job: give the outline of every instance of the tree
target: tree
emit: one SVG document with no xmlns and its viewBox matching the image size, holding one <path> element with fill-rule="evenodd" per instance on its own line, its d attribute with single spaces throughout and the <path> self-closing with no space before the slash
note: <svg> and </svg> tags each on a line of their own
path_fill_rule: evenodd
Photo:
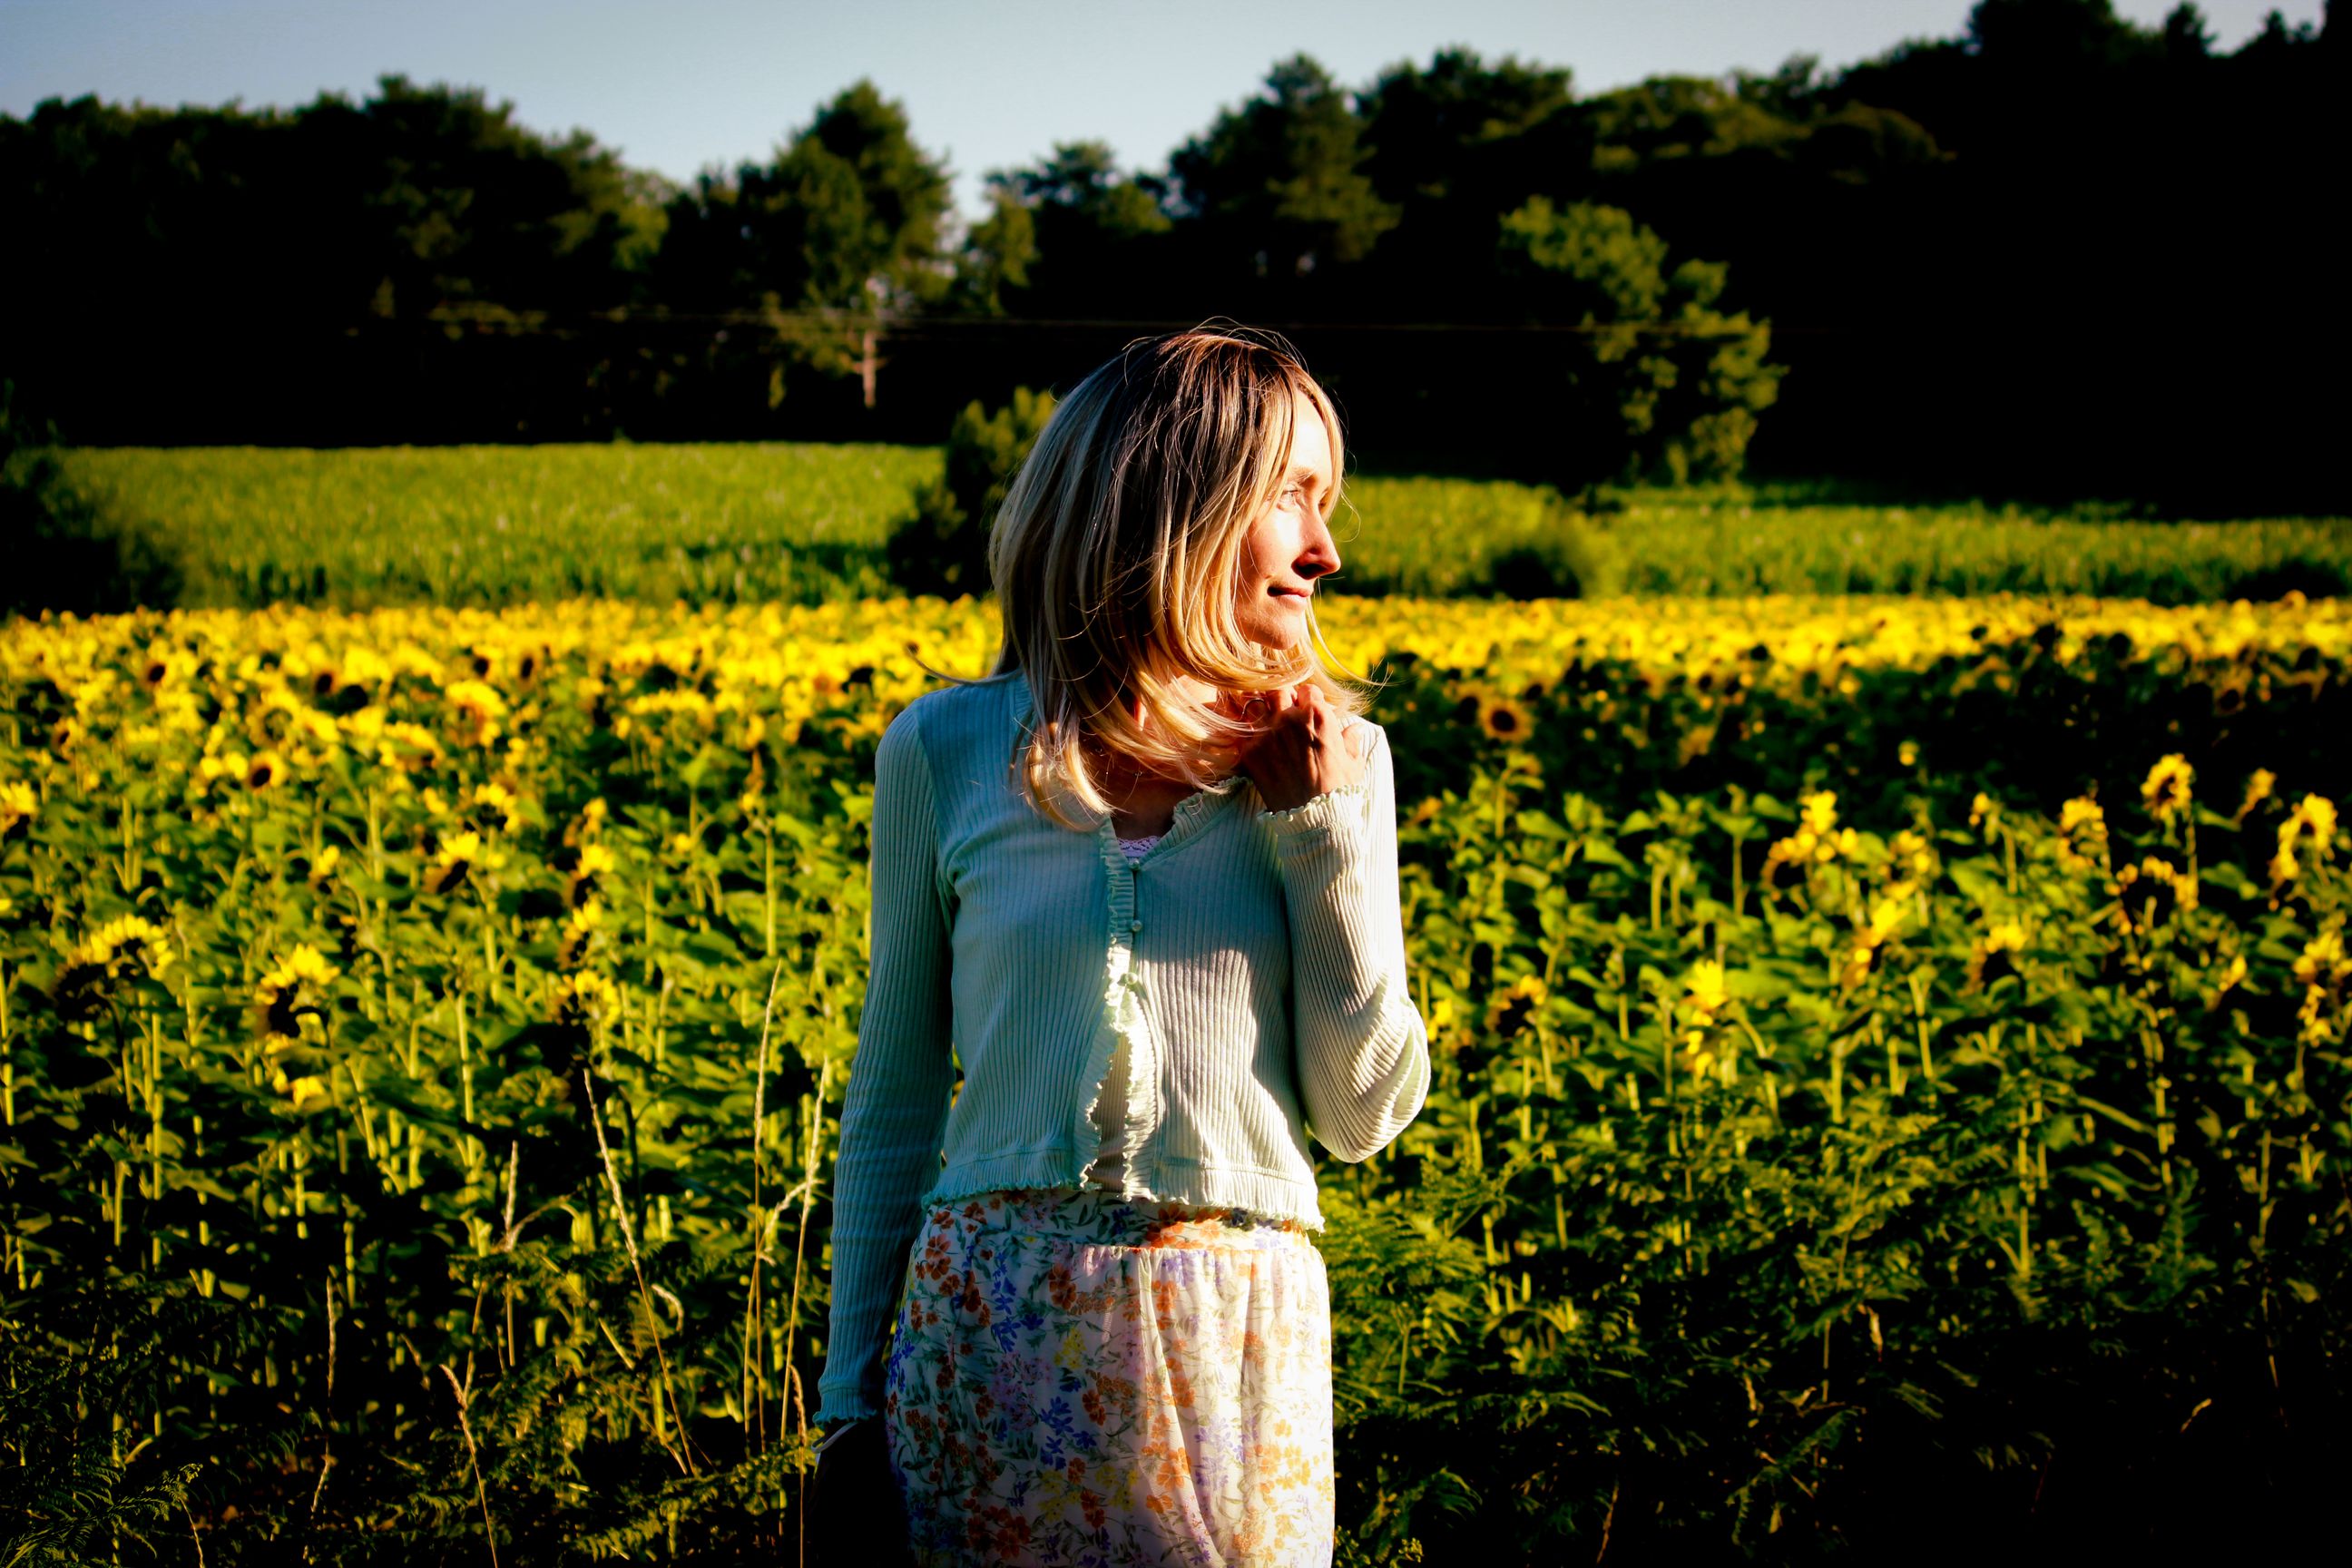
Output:
<svg viewBox="0 0 2352 1568">
<path fill-rule="evenodd" d="M 1583 178 L 1591 144 L 1573 117 L 1574 99 L 1569 69 L 1524 64 L 1508 56 L 1490 68 L 1472 50 L 1438 51 L 1426 69 L 1403 61 L 1386 69 L 1358 100 L 1369 153 L 1365 168 L 1380 196 L 1412 210 L 1414 205 L 1475 201 L 1498 214 L 1533 193 L 1552 194 L 1558 184 Z"/>
<path fill-rule="evenodd" d="M 867 407 L 875 405 L 878 340 L 892 322 L 950 294 L 954 274 L 946 250 L 950 182 L 944 164 L 914 143 L 905 109 L 862 79 L 832 100 L 765 164 L 740 164 L 731 177 L 707 172 L 671 205 L 661 265 L 673 295 L 713 309 L 759 311 L 786 355 L 831 374 L 858 374 Z M 782 397 L 782 362 L 771 367 L 770 404 Z"/>
<path fill-rule="evenodd" d="M 991 216 L 970 228 L 959 251 L 948 302 L 956 311 L 982 316 L 1001 316 L 1007 313 L 1006 296 L 1027 289 L 1038 255 L 1037 228 L 1034 214 L 1013 192 L 991 179 Z"/>
<path fill-rule="evenodd" d="M 619 303 L 627 291 L 621 258 L 644 249 L 642 230 L 651 221 L 616 154 L 582 130 L 555 141 L 515 123 L 511 100 L 490 106 L 480 88 L 418 87 L 403 75 L 380 78 L 376 94 L 357 108 L 332 95 L 300 111 L 302 136 L 311 171 L 350 156 L 362 177 L 339 183 L 336 195 L 362 208 L 347 219 L 369 231 L 378 275 L 361 284 L 373 313 L 499 321 L 526 312 L 593 309 Z"/>
<path fill-rule="evenodd" d="M 2166 58 L 2176 63 L 2210 58 L 2216 40 L 2207 19 L 2198 5 L 2184 0 L 2167 15 L 2162 25 Z"/>
<path fill-rule="evenodd" d="M 986 183 L 995 211 L 974 233 L 975 241 L 986 240 L 985 254 L 967 261 L 968 268 L 999 270 L 1024 231 L 1031 249 L 1012 287 L 1019 307 L 1070 317 L 1131 316 L 1155 307 L 1153 275 L 1160 269 L 1160 242 L 1171 230 L 1161 182 L 1120 172 L 1109 145 L 1097 141 L 1056 143 L 1049 156 L 1036 164 L 990 173 Z"/>
<path fill-rule="evenodd" d="M 1344 95 L 1319 64 L 1302 53 L 1277 64 L 1265 79 L 1265 92 L 1235 109 L 1222 110 L 1205 135 L 1188 142 L 1171 160 L 1181 210 L 1209 228 L 1223 257 L 1247 256 L 1259 277 L 1302 279 L 1325 263 L 1349 264 L 1361 260 L 1399 218 L 1399 207 L 1381 198 L 1364 167 L 1370 153 L 1362 141 L 1362 125 Z"/>
<path fill-rule="evenodd" d="M 1447 311 L 1477 319 L 1494 258 L 1481 244 L 1464 245 L 1465 236 L 1491 236 L 1500 216 L 1536 194 L 1568 202 L 1588 196 L 1592 180 L 1592 135 L 1575 109 L 1569 70 L 1522 64 L 1509 57 L 1491 67 L 1472 51 L 1454 49 L 1438 53 L 1425 69 L 1406 61 L 1389 68 L 1358 100 L 1369 154 L 1364 167 L 1379 195 L 1401 213 L 1395 229 L 1382 237 L 1373 268 L 1379 282 L 1360 293 L 1360 308 L 1375 316 L 1397 310 L 1425 320 L 1432 301 L 1445 300 Z"/>
<path fill-rule="evenodd" d="M 2111 0 L 1979 0 L 1969 14 L 1964 35 L 1967 47 L 1980 57 L 2022 75 L 2057 77 L 2092 68 L 2118 64 L 2150 54 L 2151 37 L 2115 14 Z"/>
<path fill-rule="evenodd" d="M 1560 207 L 1538 195 L 1502 219 L 1498 268 L 1522 310 L 1532 321 L 1576 329 L 1559 335 L 1550 376 L 1529 378 L 1557 399 L 1563 478 L 1573 482 L 1602 479 L 1685 480 L 1737 477 L 1759 412 L 1776 398 L 1780 368 L 1768 363 L 1769 325 L 1717 310 L 1727 268 L 1690 259 L 1669 270 L 1666 242 L 1622 209 L 1588 203 Z"/>
</svg>

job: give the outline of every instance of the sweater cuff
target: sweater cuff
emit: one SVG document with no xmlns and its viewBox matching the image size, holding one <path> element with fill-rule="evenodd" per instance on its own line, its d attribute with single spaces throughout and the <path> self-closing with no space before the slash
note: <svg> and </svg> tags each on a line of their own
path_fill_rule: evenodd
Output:
<svg viewBox="0 0 2352 1568">
<path fill-rule="evenodd" d="M 1347 812 L 1360 814 L 1371 790 L 1369 776 L 1365 779 L 1329 789 L 1296 806 L 1261 812 L 1260 817 L 1278 833 L 1288 834 L 1303 833 L 1314 828 L 1341 826 L 1349 821 Z M 1343 812 L 1341 803 L 1350 803 Z"/>
<path fill-rule="evenodd" d="M 809 1416 L 809 1425 L 821 1429 L 829 1429 L 858 1418 L 880 1415 L 879 1410 L 869 1401 L 858 1394 L 824 1395 L 821 1391 L 819 1408 Z"/>
</svg>

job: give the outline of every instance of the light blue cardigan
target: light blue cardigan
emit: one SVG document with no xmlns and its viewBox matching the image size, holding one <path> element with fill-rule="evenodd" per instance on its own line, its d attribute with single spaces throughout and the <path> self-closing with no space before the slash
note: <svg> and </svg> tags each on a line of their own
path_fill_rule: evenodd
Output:
<svg viewBox="0 0 2352 1568">
<path fill-rule="evenodd" d="M 869 974 L 841 1123 L 833 1195 L 832 1296 L 818 1426 L 881 1410 L 884 1338 L 928 1205 L 994 1188 L 1076 1187 L 1101 1142 L 1091 1113 L 1119 1036 L 1127 1035 L 1132 1063 L 1123 1196 L 1244 1208 L 1323 1226 L 1307 1131 L 1342 1161 L 1361 1162 L 1390 1143 L 1422 1109 L 1431 1071 L 1426 1028 L 1409 994 L 1398 885 L 1393 770 L 1384 730 L 1372 722 L 1364 780 L 1269 813 L 1244 773 L 1181 800 L 1167 835 L 1130 866 L 1107 815 L 1090 833 L 1062 828 L 1026 802 L 1008 767 L 1035 710 L 1027 679 L 1017 672 L 923 694 L 889 723 L 877 747 L 873 802 Z"/>
</svg>

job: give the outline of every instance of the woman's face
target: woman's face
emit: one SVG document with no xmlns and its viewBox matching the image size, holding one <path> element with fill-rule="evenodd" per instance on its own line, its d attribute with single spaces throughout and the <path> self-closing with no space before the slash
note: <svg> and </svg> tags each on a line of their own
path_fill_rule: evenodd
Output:
<svg viewBox="0 0 2352 1568">
<path fill-rule="evenodd" d="M 1255 521 L 1244 541 L 1235 610 L 1238 626 L 1253 641 L 1270 649 L 1287 649 L 1305 642 L 1308 606 L 1316 580 L 1337 571 L 1342 561 L 1322 517 L 1337 479 L 1325 423 L 1312 398 L 1295 391 L 1290 466 L 1273 504 Z"/>
</svg>

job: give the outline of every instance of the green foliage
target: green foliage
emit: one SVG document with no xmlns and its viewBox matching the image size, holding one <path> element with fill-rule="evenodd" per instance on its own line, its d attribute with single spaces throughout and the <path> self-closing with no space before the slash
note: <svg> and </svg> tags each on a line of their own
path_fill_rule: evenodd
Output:
<svg viewBox="0 0 2352 1568">
<path fill-rule="evenodd" d="M 533 133 L 480 91 L 387 77 L 361 102 L 332 96 L 282 112 L 50 101 L 0 121 L 0 189 L 32 244 L 0 252 L 0 287 L 24 301 L 5 366 L 92 442 L 325 445 L 637 435 L 906 438 L 982 386 L 1061 384 L 1106 323 L 1234 318 L 1293 323 L 1347 401 L 1352 435 L 1395 467 L 1533 475 L 1571 487 L 1605 478 L 1706 479 L 1755 460 L 1781 474 L 1842 474 L 2052 501 L 2131 495 L 2174 511 L 2340 511 L 2322 374 L 2294 335 L 2195 330 L 2226 302 L 2274 289 L 2274 257 L 2324 252 L 2341 140 L 2330 117 L 2343 28 L 2275 19 L 2228 53 L 2193 5 L 2142 24 L 2102 0 L 1988 0 L 1951 38 L 1914 40 L 1843 68 L 1799 54 L 1768 74 L 1666 75 L 1579 98 L 1565 68 L 1454 48 L 1391 65 L 1353 91 L 1308 56 L 1287 56 L 1159 169 L 1121 170 L 1104 143 L 1074 135 L 1033 166 L 989 173 L 989 212 L 961 233 L 909 111 L 862 80 L 835 95 L 767 157 L 677 191 L 586 137 Z M 1013 318 L 1031 330 L 930 331 L 891 367 L 907 415 L 873 392 L 896 331 L 929 314 Z M 1580 283 L 1619 285 L 1654 260 L 1660 287 L 1631 289 L 1665 315 L 1627 315 L 1623 288 L 1585 323 Z M 785 405 L 784 380 L 806 365 L 864 384 L 868 417 L 827 387 Z M 1667 247 L 1660 258 L 1564 216 L 1616 209 Z M 1545 396 L 1525 408 L 1439 388 L 1520 384 L 1544 359 Z"/>
<path fill-rule="evenodd" d="M 959 308 L 981 316 L 1002 316 L 1007 312 L 1006 297 L 1026 287 L 1038 255 L 1036 216 L 1007 189 L 993 185 L 990 192 L 990 216 L 971 226 L 957 258 L 950 297 Z"/>
<path fill-rule="evenodd" d="M 992 216 L 975 229 L 959 274 L 961 288 L 992 314 L 997 305 L 1018 313 L 1033 313 L 1043 304 L 1057 314 L 1121 319 L 1137 310 L 1136 279 L 1160 252 L 1155 243 L 1172 230 L 1163 180 L 1122 174 L 1108 144 L 1094 141 L 1056 143 L 1048 157 L 1033 165 L 992 172 L 987 179 Z"/>
<path fill-rule="evenodd" d="M 1409 237 L 1423 223 L 1483 229 L 1533 192 L 1548 190 L 1591 162 L 1590 139 L 1575 110 L 1570 71 L 1509 58 L 1489 66 L 1473 50 L 1453 48 L 1437 50 L 1426 69 L 1407 61 L 1390 67 L 1357 99 L 1371 154 L 1366 169 L 1382 196 L 1405 209 L 1398 238 Z"/>
<path fill-rule="evenodd" d="M 2312 1513 L 2300 1492 L 2344 1452 L 2347 1387 L 2322 1365 L 2339 1327 L 2319 1304 L 2351 1282 L 2342 1205 L 2308 1178 L 2334 1159 L 2347 1069 L 2337 1034 L 2315 1049 L 2297 1016 L 2336 1017 L 2341 1005 L 2294 978 L 2238 991 L 2238 953 L 2304 954 L 2296 976 L 2330 973 L 2344 886 L 2333 879 L 2282 899 L 2262 886 L 2276 816 L 2197 809 L 2194 828 L 2111 805 L 2113 844 L 2074 859 L 2050 824 L 1989 811 L 1964 826 L 1958 779 L 1879 794 L 1855 843 L 1795 870 L 1764 847 L 1798 825 L 1797 802 L 1733 787 L 1613 810 L 1510 762 L 1432 800 L 1405 830 L 1407 929 L 1417 934 L 1438 1058 L 1428 1108 L 1372 1173 L 1332 1172 L 1334 1314 L 1350 1463 L 1341 1513 L 1369 1563 L 1426 1542 L 1515 1555 L 1607 1541 L 1631 1559 L 1797 1558 L 1903 1542 L 1932 1502 L 1956 1542 L 2026 1542 L 2036 1501 L 2050 1531 L 2111 1524 L 2127 1488 L 2095 1456 L 2129 1446 L 2153 1506 L 2170 1477 L 2174 1527 L 2217 1544 L 2241 1531 L 2279 1542 Z M 2201 867 L 2204 900 L 2148 897 L 2146 869 L 2119 907 L 2108 867 Z M 2318 1135 L 2330 1150 L 2301 1157 L 2289 1198 L 2262 1152 Z M 2273 1343 L 2312 1378 L 2283 1394 L 2259 1364 Z M 2239 1418 L 2182 1444 L 2187 1426 L 2228 1403 Z M 2293 1437 L 2270 1425 L 2277 1408 L 2303 1409 L 2310 1428 Z M 2005 969 L 2000 928 L 2012 921 L 2029 933 Z"/>
<path fill-rule="evenodd" d="M 1398 208 L 1381 199 L 1363 166 L 1370 153 L 1362 144 L 1362 128 L 1345 94 L 1318 62 L 1302 53 L 1276 63 L 1259 95 L 1220 113 L 1207 132 L 1173 153 L 1170 167 L 1187 209 L 1257 253 L 1258 272 L 1285 279 L 1304 277 L 1321 264 L 1360 262 L 1398 219 Z"/>
<path fill-rule="evenodd" d="M 266 1341 L 254 1317 L 168 1282 L 77 1277 L 43 1289 L 0 1298 L 0 1563 L 79 1564 L 114 1554 L 125 1540 L 156 1551 L 156 1535 L 184 1536 L 192 1523 L 191 1496 L 205 1466 L 199 1460 L 160 1461 L 152 1449 L 167 1419 L 188 1417 L 186 1373 L 230 1378 Z"/>
<path fill-rule="evenodd" d="M 991 414 L 975 399 L 958 415 L 950 429 L 942 477 L 926 483 L 917 495 L 915 517 L 892 534 L 886 549 L 890 579 L 904 593 L 947 596 L 989 593 L 988 549 L 991 529 L 1012 479 L 1026 458 L 1056 405 L 1052 393 L 1016 387 L 1009 404 Z"/>
<path fill-rule="evenodd" d="M 1470 634 L 1457 662 L 1391 658 L 1379 710 L 1397 755 L 1402 917 L 1434 1080 L 1417 1121 L 1371 1161 L 1322 1165 L 1346 1562 L 1755 1557 L 1900 1550 L 1934 1499 L 1955 1541 L 2033 1545 L 2068 1514 L 2105 1533 L 2144 1506 L 2179 1541 L 2192 1486 L 2245 1542 L 2310 1522 L 2348 1429 L 2341 1300 L 2352 1282 L 2338 1168 L 2351 1154 L 2346 849 L 2324 801 L 2347 715 L 2341 617 L 2313 611 L 2148 647 L 2051 626 L 1921 666 L 1873 666 L 1807 629 L 1722 663 L 1580 659 Z M 77 1561 L 124 1545 L 207 1562 L 690 1561 L 790 1556 L 810 1453 L 802 1426 L 825 1309 L 826 1184 L 862 985 L 871 746 L 921 679 L 903 640 L 984 651 L 982 610 L 919 600 L 842 609 L 130 616 L 0 635 L 0 706 L 19 739 L 0 759 L 0 1530 Z M 224 749 L 275 739 L 284 774 L 225 764 Z"/>
<path fill-rule="evenodd" d="M 1624 567 L 1614 540 L 1549 487 L 1429 479 L 1364 478 L 1349 479 L 1334 532 L 1345 563 L 1338 582 L 1346 592 L 1372 595 L 1496 595 L 1511 598 L 1600 596 L 1618 591 Z"/>
<path fill-rule="evenodd" d="M 1548 320 L 1574 321 L 1580 331 L 1566 337 L 1561 368 L 1531 379 L 1530 393 L 1558 409 L 1560 440 L 1586 478 L 1654 479 L 1673 484 L 1738 477 L 1759 412 L 1774 401 L 1783 368 L 1768 363 L 1769 326 L 1715 309 L 1726 285 L 1722 266 L 1688 259 L 1668 270 L 1664 240 L 1621 209 L 1582 203 L 1559 208 L 1538 195 L 1503 218 L 1501 245 L 1506 276 L 1517 278 L 1524 298 Z"/>
<path fill-rule="evenodd" d="M 0 595 L 0 616 L 36 615 L 47 609 L 85 615 L 173 605 L 183 591 L 181 566 L 147 530 L 125 525 L 71 479 L 56 447 L 55 427 L 45 424 L 37 430 L 20 408 L 14 383 L 0 383 L 0 553 L 10 564 Z"/>
<path fill-rule="evenodd" d="M 1600 493 L 1590 514 L 1615 542 L 1626 563 L 1622 584 L 1629 593 L 1730 595 L 1771 593 L 1980 595 L 2005 592 L 2093 595 L 2182 604 L 2341 595 L 2352 584 L 2352 523 L 2344 520 L 2146 522 L 1963 504 L 1919 507 L 1822 502 L 1805 488 L 1780 493 L 1733 487 Z"/>
<path fill-rule="evenodd" d="M 26 120 L 0 121 L 0 153 L 18 221 L 48 237 L 38 257 L 19 252 L 0 264 L 17 298 L 104 301 L 107 313 L 156 327 L 171 317 L 246 317 L 248 329 L 321 317 L 341 325 L 373 317 L 442 323 L 518 322 L 536 313 L 614 305 L 628 298 L 632 266 L 659 237 L 658 181 L 627 169 L 583 132 L 550 139 L 516 123 L 510 101 L 490 106 L 480 89 L 420 85 L 389 74 L 361 104 L 331 93 L 295 110 L 111 106 L 91 98 L 42 102 Z"/>
<path fill-rule="evenodd" d="M 947 296 L 951 279 L 943 267 L 951 215 L 948 177 L 942 162 L 915 144 L 905 108 L 863 79 L 837 94 L 766 163 L 741 163 L 730 176 L 706 174 L 670 204 L 667 220 L 676 243 L 664 247 L 658 277 L 665 291 L 701 308 L 759 310 L 785 356 L 835 376 L 874 370 L 874 335 L 889 321 Z M 780 361 L 769 385 L 771 405 L 783 397 Z"/>
<path fill-rule="evenodd" d="M 585 595 L 656 601 L 817 603 L 885 589 L 879 559 L 888 530 L 913 510 L 915 490 L 941 470 L 937 447 L 648 443 L 488 447 L 257 450 L 253 448 L 85 449 L 66 453 L 66 473 L 185 563 L 184 604 L 258 606 L 279 601 L 362 606 L 418 602 L 491 605 Z"/>
<path fill-rule="evenodd" d="M 499 605 L 583 593 L 650 601 L 818 603 L 885 589 L 893 532 L 913 563 L 942 546 L 982 551 L 992 490 L 1025 452 L 1047 405 L 962 414 L 955 479 L 939 448 L 767 444 L 557 446 L 362 450 L 79 449 L 60 454 L 66 478 L 184 574 L 174 601 L 197 605 L 452 604 Z M 2352 578 L 2352 527 L 2340 521 L 2158 523 L 1955 504 L 1930 507 L 1861 504 L 1810 488 L 1599 489 L 1564 500 L 1552 488 L 1465 479 L 1352 478 L 1334 529 L 1344 557 L 1340 591 L 1367 595 L 1745 595 L 1754 593 L 2084 593 L 2182 603 L 2339 594 Z"/>
</svg>

